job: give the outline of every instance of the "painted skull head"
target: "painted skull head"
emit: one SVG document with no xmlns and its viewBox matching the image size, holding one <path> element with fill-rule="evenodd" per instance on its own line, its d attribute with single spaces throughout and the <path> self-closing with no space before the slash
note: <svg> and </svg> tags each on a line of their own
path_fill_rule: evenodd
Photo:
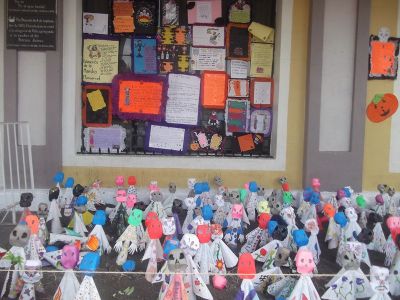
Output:
<svg viewBox="0 0 400 300">
<path fill-rule="evenodd" d="M 187 233 L 185 234 L 184 234 L 180 242 L 180 247 L 185 250 L 184 251 L 188 253 L 192 256 L 195 255 L 200 247 L 200 243 L 198 238 L 196 235 L 188 233 Z"/>
<path fill-rule="evenodd" d="M 128 184 L 129 186 L 133 186 L 137 184 L 136 183 L 137 181 L 135 176 L 129 176 L 128 179 Z"/>
<path fill-rule="evenodd" d="M 174 217 L 167 217 L 162 219 L 162 224 L 163 234 L 166 235 L 171 235 L 175 234 L 176 230 L 176 226 Z"/>
<path fill-rule="evenodd" d="M 314 219 L 308 219 L 305 224 L 305 228 L 306 230 L 307 231 L 314 234 L 318 234 L 319 230 L 318 224 L 316 220 Z"/>
<path fill-rule="evenodd" d="M 95 252 L 90 252 L 83 256 L 81 263 L 80 261 L 79 269 L 82 271 L 95 271 L 98 267 L 100 264 L 100 257 L 99 253 Z"/>
<path fill-rule="evenodd" d="M 290 256 L 290 250 L 287 248 L 283 247 L 279 247 L 274 258 L 274 265 L 277 267 L 281 267 L 287 264 Z"/>
<path fill-rule="evenodd" d="M 183 204 L 182 200 L 178 199 L 174 199 L 173 201 L 172 212 L 174 214 L 182 214 L 183 210 Z"/>
<path fill-rule="evenodd" d="M 370 281 L 372 289 L 376 292 L 385 294 L 389 293 L 389 270 L 386 268 L 376 266 L 372 266 L 370 269 Z"/>
<path fill-rule="evenodd" d="M 35 215 L 27 215 L 25 219 L 26 222 L 28 227 L 30 228 L 31 234 L 37 234 L 39 229 L 39 220 L 37 216 Z"/>
<path fill-rule="evenodd" d="M 188 210 L 192 210 L 196 207 L 196 203 L 194 197 L 187 197 L 189 198 L 185 198 L 184 201 L 185 205 L 187 206 Z"/>
<path fill-rule="evenodd" d="M 9 241 L 10 245 L 18 247 L 25 247 L 28 243 L 30 238 L 31 232 L 29 227 L 25 224 L 20 223 L 22 224 L 19 224 L 14 228 L 10 234 L 9 239 Z"/>
<path fill-rule="evenodd" d="M 351 221 L 357 221 L 358 217 L 356 212 L 354 208 L 353 207 L 349 207 L 345 209 L 345 214 L 348 220 Z"/>
<path fill-rule="evenodd" d="M 117 190 L 116 195 L 116 201 L 122 203 L 126 202 L 127 198 L 127 195 L 126 190 Z"/>
<path fill-rule="evenodd" d="M 196 178 L 188 178 L 187 183 L 188 188 L 190 189 L 194 189 L 194 185 L 196 184 Z"/>
<path fill-rule="evenodd" d="M 357 270 L 360 266 L 361 261 L 362 257 L 362 245 L 358 242 L 347 242 L 345 245 L 340 257 L 341 261 L 342 267 L 347 270 Z"/>
<path fill-rule="evenodd" d="M 177 248 L 170 251 L 168 255 L 167 266 L 168 264 L 168 270 L 173 273 L 180 273 L 185 272 L 188 266 L 186 260 L 185 255 L 182 249 Z"/>
<path fill-rule="evenodd" d="M 124 185 L 124 176 L 120 175 L 118 176 L 116 176 L 115 181 L 116 186 L 121 187 Z"/>
<path fill-rule="evenodd" d="M 393 197 L 395 194 L 395 188 L 393 187 L 388 187 L 387 192 L 390 197 Z"/>
<path fill-rule="evenodd" d="M 156 212 L 152 211 L 151 211 L 147 214 L 145 221 L 145 226 L 148 227 L 153 220 L 158 220 L 159 218 L 158 219 L 158 214 Z"/>
<path fill-rule="evenodd" d="M 84 187 L 78 183 L 79 184 L 76 184 L 73 188 L 73 196 L 78 197 L 84 192 Z"/>
<path fill-rule="evenodd" d="M 240 193 L 237 191 L 233 191 L 229 193 L 229 201 L 234 204 L 240 203 Z"/>
<path fill-rule="evenodd" d="M 32 203 L 33 199 L 33 194 L 28 192 L 29 193 L 22 193 L 20 196 L 20 206 L 25 208 L 26 207 L 30 207 Z"/>
<path fill-rule="evenodd" d="M 196 233 L 200 243 L 208 243 L 211 239 L 211 230 L 209 225 L 205 224 L 201 225 L 198 225 L 197 228 Z"/>
<path fill-rule="evenodd" d="M 258 220 L 258 227 L 262 229 L 266 229 L 269 221 L 270 221 L 271 218 L 269 214 L 265 213 L 261 213 L 258 217 L 257 222 Z"/>
<path fill-rule="evenodd" d="M 363 227 L 361 231 L 357 236 L 357 241 L 358 241 L 365 244 L 370 244 L 373 240 L 374 235 L 372 230 L 370 228 L 366 227 L 364 229 Z"/>
<path fill-rule="evenodd" d="M 289 225 L 295 225 L 295 221 L 296 217 L 293 207 L 289 206 L 287 207 L 285 207 L 281 210 L 280 215 L 285 222 Z"/>
<path fill-rule="evenodd" d="M 29 259 L 25 261 L 24 269 L 25 269 L 22 274 L 21 279 L 24 281 L 29 283 L 33 283 L 33 284 L 38 282 L 42 279 L 43 275 L 42 276 L 41 268 L 42 264 L 40 260 L 33 260 Z M 19 297 L 22 298 L 26 298 L 24 297 Z"/>
<path fill-rule="evenodd" d="M 211 232 L 211 236 L 213 240 L 218 239 L 218 238 L 221 239 L 223 238 L 223 233 L 222 226 L 219 224 L 211 224 L 210 227 Z"/>
<path fill-rule="evenodd" d="M 265 194 L 265 188 L 263 187 L 258 187 L 257 190 L 257 195 L 261 197 L 263 197 Z"/>
<path fill-rule="evenodd" d="M 255 261 L 253 257 L 250 253 L 243 253 L 239 258 L 237 272 L 238 276 L 242 279 L 253 279 L 255 276 L 256 272 Z"/>
<path fill-rule="evenodd" d="M 132 226 L 137 226 L 141 224 L 143 216 L 143 211 L 138 209 L 134 209 L 131 213 L 128 219 L 128 223 Z"/>
<path fill-rule="evenodd" d="M 330 218 L 333 218 L 336 212 L 335 213 L 335 209 L 333 205 L 329 203 L 326 203 L 323 208 L 323 211 L 326 216 Z"/>
<path fill-rule="evenodd" d="M 283 207 L 282 203 L 281 202 L 277 200 L 278 201 L 275 201 L 271 203 L 270 204 L 270 211 L 272 215 L 279 215 Z"/>
<path fill-rule="evenodd" d="M 137 197 L 136 195 L 132 193 L 133 194 L 128 194 L 126 200 L 126 204 L 127 208 L 133 208 L 135 205 L 137 201 Z"/>
<path fill-rule="evenodd" d="M 148 187 L 148 188 L 151 192 L 155 191 L 159 191 L 158 182 L 156 181 L 150 181 L 150 183 Z"/>
<path fill-rule="evenodd" d="M 49 189 L 49 191 L 48 198 L 50 202 L 54 200 L 58 199 L 60 193 L 60 189 L 57 187 L 53 187 Z"/>
<path fill-rule="evenodd" d="M 62 250 L 61 258 L 61 262 L 62 266 L 66 269 L 73 269 L 77 264 L 79 260 L 79 251 L 77 247 L 73 245 L 65 245 Z"/>
<path fill-rule="evenodd" d="M 150 199 L 153 201 L 158 202 L 162 202 L 163 198 L 162 193 L 159 191 L 155 190 L 150 193 Z"/>
<path fill-rule="evenodd" d="M 391 231 L 396 229 L 400 229 L 400 217 L 396 216 L 391 216 L 389 217 L 388 217 L 386 222 L 388 227 Z"/>
<path fill-rule="evenodd" d="M 303 248 L 302 248 L 298 250 L 295 260 L 296 264 L 297 272 L 301 274 L 310 274 L 314 271 L 315 265 L 312 252 L 310 250 Z"/>
<path fill-rule="evenodd" d="M 215 176 L 214 178 L 214 182 L 216 186 L 221 186 L 223 185 L 223 181 L 221 177 L 219 176 Z"/>
<path fill-rule="evenodd" d="M 388 188 L 388 185 L 386 184 L 378 184 L 377 186 L 377 190 L 382 194 L 386 193 Z"/>
<path fill-rule="evenodd" d="M 388 42 L 388 40 L 390 36 L 390 29 L 386 27 L 381 27 L 378 32 L 378 37 L 380 42 Z"/>
<path fill-rule="evenodd" d="M 232 214 L 232 218 L 237 219 L 241 219 L 243 215 L 243 205 L 241 204 L 234 204 L 233 203 L 231 212 Z"/>
<path fill-rule="evenodd" d="M 168 186 L 170 194 L 171 193 L 176 193 L 176 184 L 171 182 L 170 184 L 169 182 L 169 186 Z"/>
<path fill-rule="evenodd" d="M 40 202 L 38 206 L 38 210 L 37 215 L 38 213 L 39 218 L 43 218 L 46 219 L 48 215 L 49 212 L 47 203 Z"/>
<path fill-rule="evenodd" d="M 262 200 L 258 202 L 257 209 L 258 213 L 269 213 L 270 211 L 268 203 L 268 201 L 264 200 Z"/>
<path fill-rule="evenodd" d="M 154 220 L 151 220 L 147 226 L 148 236 L 149 234 L 150 239 L 159 239 L 162 237 L 163 231 L 162 224 L 161 222 L 158 218 Z"/>
</svg>

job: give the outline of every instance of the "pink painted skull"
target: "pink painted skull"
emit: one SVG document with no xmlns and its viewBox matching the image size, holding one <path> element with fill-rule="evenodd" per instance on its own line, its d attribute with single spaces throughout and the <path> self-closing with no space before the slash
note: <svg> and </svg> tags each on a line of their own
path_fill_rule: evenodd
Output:
<svg viewBox="0 0 400 300">
<path fill-rule="evenodd" d="M 127 198 L 126 191 L 124 190 L 118 190 L 116 194 L 116 201 L 122 203 L 122 202 L 126 202 Z"/>
<path fill-rule="evenodd" d="M 299 250 L 295 258 L 296 265 L 297 269 L 297 272 L 301 274 L 311 274 L 315 268 L 315 264 L 313 259 L 313 255 L 311 251 L 307 249 L 299 249 Z"/>
<path fill-rule="evenodd" d="M 124 184 L 124 177 L 120 175 L 121 176 L 117 176 L 115 179 L 115 183 L 118 187 L 122 187 Z"/>
<path fill-rule="evenodd" d="M 243 215 L 243 205 L 241 204 L 233 204 L 232 209 L 232 218 L 237 219 L 241 219 Z"/>
<path fill-rule="evenodd" d="M 77 247 L 73 245 L 65 245 L 62 250 L 61 261 L 62 266 L 66 269 L 73 269 L 77 264 L 79 260 L 79 251 Z"/>
<path fill-rule="evenodd" d="M 129 194 L 127 195 L 126 204 L 127 208 L 133 208 L 137 201 L 137 198 L 135 194 Z"/>
</svg>

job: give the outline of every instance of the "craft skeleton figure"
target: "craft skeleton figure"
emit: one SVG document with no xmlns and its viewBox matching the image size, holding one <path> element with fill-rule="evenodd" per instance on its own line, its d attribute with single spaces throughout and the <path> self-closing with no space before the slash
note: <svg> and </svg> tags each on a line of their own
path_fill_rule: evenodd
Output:
<svg viewBox="0 0 400 300">
<path fill-rule="evenodd" d="M 238 243 L 238 242 L 243 243 L 244 241 L 244 236 L 243 223 L 242 219 L 244 214 L 244 210 L 243 205 L 239 204 L 233 204 L 231 214 L 224 222 L 224 228 L 226 228 L 224 239 L 227 244 L 232 247 L 236 248 Z"/>
<path fill-rule="evenodd" d="M 147 223 L 147 230 L 150 241 L 148 244 L 142 260 L 143 261 L 148 259 L 149 261 L 147 266 L 146 271 L 145 277 L 147 281 L 152 282 L 155 278 L 157 274 L 157 262 L 163 260 L 163 249 L 159 240 L 162 236 L 162 224 L 159 219 L 153 219 Z"/>
<path fill-rule="evenodd" d="M 258 217 L 258 227 L 256 228 L 246 235 L 246 243 L 242 246 L 241 251 L 241 253 L 253 253 L 258 247 L 262 247 L 263 246 L 267 243 L 267 239 L 268 237 L 266 228 L 270 218 L 269 214 L 265 213 L 261 213 Z"/>
</svg>

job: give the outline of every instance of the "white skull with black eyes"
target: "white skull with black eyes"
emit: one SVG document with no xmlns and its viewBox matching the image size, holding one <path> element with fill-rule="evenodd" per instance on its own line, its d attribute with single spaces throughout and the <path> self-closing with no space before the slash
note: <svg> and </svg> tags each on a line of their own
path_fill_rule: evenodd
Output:
<svg viewBox="0 0 400 300">
<path fill-rule="evenodd" d="M 180 242 L 180 248 L 181 248 L 186 252 L 193 256 L 194 255 L 195 255 L 200 247 L 200 243 L 198 238 L 196 235 L 188 233 L 184 234 Z"/>
<path fill-rule="evenodd" d="M 163 234 L 166 235 L 171 235 L 175 234 L 176 230 L 175 220 L 174 217 L 167 217 L 162 219 L 162 224 Z"/>
<path fill-rule="evenodd" d="M 28 224 L 18 224 L 11 232 L 9 238 L 9 243 L 13 246 L 20 247 L 24 247 L 28 244 L 30 237 L 31 233 L 30 228 L 26 225 Z"/>
<path fill-rule="evenodd" d="M 186 260 L 185 255 L 182 249 L 176 248 L 178 249 L 171 250 L 168 255 L 167 266 L 168 264 L 168 270 L 173 273 L 181 273 L 186 271 L 188 265 L 187 264 Z"/>
<path fill-rule="evenodd" d="M 380 43 L 381 42 L 388 42 L 388 40 L 390 36 L 390 29 L 386 27 L 381 27 L 379 30 L 378 35 Z"/>
<path fill-rule="evenodd" d="M 370 282 L 372 289 L 376 292 L 385 294 L 389 293 L 389 270 L 386 268 L 376 266 L 372 266 L 370 269 Z"/>
</svg>

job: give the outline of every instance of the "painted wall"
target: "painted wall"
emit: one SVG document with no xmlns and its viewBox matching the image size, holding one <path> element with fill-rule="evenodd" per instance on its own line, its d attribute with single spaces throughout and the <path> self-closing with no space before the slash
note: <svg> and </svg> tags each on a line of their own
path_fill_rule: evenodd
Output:
<svg viewBox="0 0 400 300">
<path fill-rule="evenodd" d="M 390 153 L 394 146 L 391 140 L 391 132 L 400 132 L 400 126 L 398 122 L 393 123 L 391 118 L 380 123 L 372 123 L 366 117 L 364 156 L 363 183 L 363 190 L 376 190 L 377 183 L 385 183 L 395 187 L 398 191 L 400 188 L 400 172 L 390 171 Z M 398 37 L 400 33 L 398 29 L 399 17 L 399 0 L 386 0 L 384 1 L 376 0 L 371 1 L 371 11 L 370 34 L 377 34 L 380 27 L 389 27 L 392 36 Z M 398 82 L 390 80 L 369 80 L 367 87 L 367 96 L 366 103 L 369 103 L 376 93 L 395 93 L 400 100 L 400 94 Z M 392 153 L 392 159 L 400 159 L 400 152 Z M 399 110 L 394 117 L 398 118 Z"/>
<path fill-rule="evenodd" d="M 285 168 L 281 171 L 255 171 L 250 168 L 246 170 L 242 170 L 194 169 L 155 168 L 156 166 L 149 168 L 122 167 L 100 167 L 72 166 L 67 163 L 62 167 L 66 175 L 75 177 L 76 182 L 87 183 L 97 178 L 102 179 L 104 186 L 113 186 L 115 175 L 134 175 L 138 178 L 138 186 L 146 186 L 150 180 L 158 180 L 160 186 L 164 186 L 173 180 L 178 186 L 185 187 L 187 178 L 194 177 L 200 180 L 211 180 L 216 175 L 221 176 L 228 187 L 241 187 L 245 181 L 255 180 L 263 186 L 270 188 L 279 186 L 278 179 L 282 175 L 288 178 L 292 188 L 302 188 L 302 175 L 304 140 L 304 129 L 305 107 L 308 37 L 310 0 L 295 0 L 293 4 L 292 35 L 291 42 L 292 46 L 290 61 L 290 80 L 288 100 L 287 124 L 286 151 Z M 254 159 L 255 164 L 264 164 L 265 160 Z M 189 164 L 191 160 L 197 160 L 190 157 Z M 245 158 L 242 163 L 247 163 Z"/>
</svg>

